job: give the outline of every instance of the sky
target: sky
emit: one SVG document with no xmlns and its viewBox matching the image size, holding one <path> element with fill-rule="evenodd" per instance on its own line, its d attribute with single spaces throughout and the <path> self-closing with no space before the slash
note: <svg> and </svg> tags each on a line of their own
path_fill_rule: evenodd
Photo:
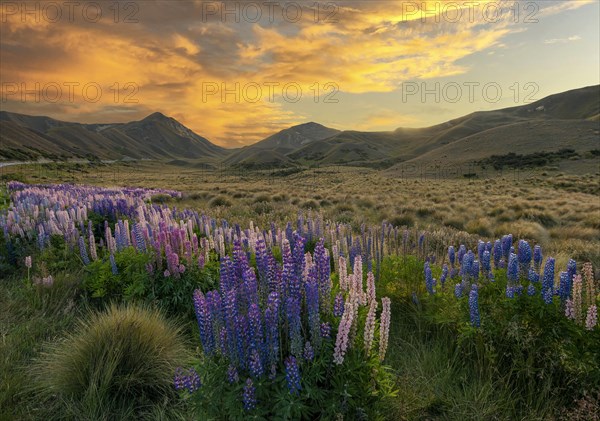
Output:
<svg viewBox="0 0 600 421">
<path fill-rule="evenodd" d="M 287 127 L 311 121 L 342 130 L 380 131 L 433 125 L 476 111 L 527 104 L 551 94 L 600 83 L 599 0 L 541 1 L 298 1 L 112 1 L 90 2 L 0 1 L 0 110 L 86 123 L 111 123 L 137 120 L 157 111 L 176 119 L 200 135 L 221 146 L 233 148 L 248 145 Z"/>
</svg>

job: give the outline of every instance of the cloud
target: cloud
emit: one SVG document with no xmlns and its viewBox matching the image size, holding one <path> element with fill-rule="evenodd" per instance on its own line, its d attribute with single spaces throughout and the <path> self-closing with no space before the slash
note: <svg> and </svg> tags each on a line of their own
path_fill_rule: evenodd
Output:
<svg viewBox="0 0 600 421">
<path fill-rule="evenodd" d="M 582 39 L 580 36 L 576 35 L 565 38 L 558 38 L 548 39 L 544 41 L 544 44 L 549 44 L 566 43 L 576 41 L 578 41 Z"/>
<path fill-rule="evenodd" d="M 506 35 L 524 30 L 505 15 L 492 22 L 481 13 L 490 1 L 481 0 L 471 20 L 466 2 L 407 2 L 403 1 L 330 3 L 304 3 L 299 11 L 277 1 L 270 11 L 263 2 L 253 3 L 263 6 L 259 20 L 247 2 L 188 2 L 135 2 L 137 9 L 126 10 L 121 2 L 118 17 L 103 3 L 102 18 L 95 23 L 83 18 L 78 8 L 73 21 L 51 22 L 18 13 L 4 14 L 0 32 L 0 80 L 3 94 L 7 94 L 7 84 L 24 84 L 29 91 L 39 84 L 41 92 L 51 84 L 79 83 L 73 94 L 53 103 L 43 96 L 41 101 L 31 101 L 31 94 L 22 101 L 19 94 L 13 95 L 3 108 L 31 114 L 43 113 L 68 120 L 87 122 L 127 121 L 157 111 L 173 116 L 201 135 L 223 146 L 237 146 L 252 143 L 273 132 L 307 120 L 306 116 L 288 110 L 284 89 L 300 90 L 303 98 L 323 99 L 332 86 L 344 93 L 363 94 L 396 91 L 403 81 L 462 75 L 470 70 L 461 60 L 472 54 L 494 48 L 503 48 Z M 359 125 L 371 129 L 405 123 L 402 117 L 381 109 L 373 112 Z M 103 93 L 97 101 L 90 101 L 82 87 L 89 83 L 99 84 Z M 569 6 L 554 2 L 541 10 L 547 15 L 578 7 L 569 1 Z M 330 114 L 322 116 L 324 120 L 333 120 L 338 109 L 332 104 Z M 30 8 L 41 2 L 15 3 Z M 459 4 L 460 10 L 450 10 L 448 4 Z M 258 86 L 261 91 L 259 99 L 253 94 Z M 128 15 L 138 22 L 125 22 Z M 455 20 L 454 13 L 460 13 L 461 19 Z M 138 102 L 126 102 L 127 97 Z"/>
</svg>

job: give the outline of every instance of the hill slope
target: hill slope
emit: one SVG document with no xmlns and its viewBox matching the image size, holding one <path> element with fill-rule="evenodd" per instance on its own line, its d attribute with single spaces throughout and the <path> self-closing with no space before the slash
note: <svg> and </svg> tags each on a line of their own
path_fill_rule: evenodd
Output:
<svg viewBox="0 0 600 421">
<path fill-rule="evenodd" d="M 155 113 L 141 120 L 127 123 L 97 124 L 85 124 L 65 122 L 42 116 L 31 116 L 2 111 L 0 115 L 0 158 L 22 160 L 26 159 L 53 158 L 92 157 L 102 159 L 118 159 L 126 157 L 135 158 L 163 159 L 172 158 L 214 159 L 223 157 L 225 150 L 193 132 L 179 122 L 160 113 Z"/>
</svg>

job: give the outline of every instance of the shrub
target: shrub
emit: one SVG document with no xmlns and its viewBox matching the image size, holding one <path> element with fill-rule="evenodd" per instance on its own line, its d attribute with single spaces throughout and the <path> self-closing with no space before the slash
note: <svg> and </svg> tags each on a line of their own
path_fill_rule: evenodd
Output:
<svg viewBox="0 0 600 421">
<path fill-rule="evenodd" d="M 209 203 L 211 207 L 228 207 L 232 206 L 232 204 L 228 199 L 223 196 L 218 196 L 214 198 Z"/>
<path fill-rule="evenodd" d="M 165 319 L 158 311 L 137 307 L 120 307 L 112 305 L 105 311 L 91 314 L 87 320 L 81 320 L 74 333 L 49 347 L 36 363 L 32 372 L 36 391 L 42 399 L 48 399 L 54 413 L 64 414 L 65 418 L 86 419 L 117 419 L 141 417 L 153 407 L 160 406 L 167 411 L 175 407 L 175 395 L 171 381 L 173 371 L 189 357 L 181 337 L 181 329 Z"/>
</svg>

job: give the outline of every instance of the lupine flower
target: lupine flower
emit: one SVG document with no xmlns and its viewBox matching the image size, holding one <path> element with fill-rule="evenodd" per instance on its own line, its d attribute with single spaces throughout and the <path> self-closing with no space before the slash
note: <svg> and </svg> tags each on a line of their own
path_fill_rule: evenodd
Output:
<svg viewBox="0 0 600 421">
<path fill-rule="evenodd" d="M 513 253 L 511 253 L 508 260 L 507 277 L 509 281 L 513 284 L 517 283 L 519 279 L 518 265 L 518 261 L 517 256 Z"/>
<path fill-rule="evenodd" d="M 303 358 L 308 361 L 309 361 L 313 360 L 314 356 L 314 350 L 309 340 L 305 344 L 304 350 L 303 353 Z"/>
<path fill-rule="evenodd" d="M 482 275 L 487 275 L 491 270 L 491 259 L 490 252 L 486 250 L 485 250 L 482 257 L 481 262 Z"/>
<path fill-rule="evenodd" d="M 516 288 L 514 286 L 508 285 L 507 285 L 505 294 L 507 298 L 511 299 L 514 298 L 516 292 Z"/>
<path fill-rule="evenodd" d="M 464 256 L 466 253 L 466 248 L 465 246 L 461 244 L 459 247 L 458 253 L 457 254 L 457 258 L 460 265 L 461 263 L 462 265 Z"/>
<path fill-rule="evenodd" d="M 178 367 L 175 371 L 174 378 L 174 389 L 178 391 L 183 390 L 184 386 L 184 380 L 185 374 L 182 368 Z"/>
<path fill-rule="evenodd" d="M 505 260 L 506 261 L 508 261 L 511 252 L 513 239 L 512 234 L 509 234 L 502 237 L 501 245 L 502 249 L 502 253 Z"/>
<path fill-rule="evenodd" d="M 576 274 L 576 261 L 572 259 L 570 259 L 567 264 L 567 270 L 568 276 L 567 275 L 569 290 L 570 292 L 572 285 L 574 278 Z"/>
<path fill-rule="evenodd" d="M 478 253 L 478 257 L 479 261 L 482 261 L 483 259 L 483 254 L 485 250 L 486 244 L 481 240 L 479 240 L 478 243 L 478 249 L 477 247 Z"/>
<path fill-rule="evenodd" d="M 502 247 L 501 242 L 500 240 L 496 240 L 494 244 L 493 250 L 493 254 L 494 264 L 495 268 L 498 269 L 500 268 L 500 262 L 502 258 Z"/>
<path fill-rule="evenodd" d="M 200 378 L 198 374 L 194 368 L 190 368 L 188 372 L 188 374 L 184 379 L 184 385 L 189 392 L 189 393 L 193 393 L 198 390 L 201 386 L 201 382 Z"/>
<path fill-rule="evenodd" d="M 321 323 L 320 328 L 320 333 L 322 338 L 330 338 L 331 334 L 331 327 L 329 323 L 327 322 L 323 322 L 325 323 Z"/>
<path fill-rule="evenodd" d="M 385 297 L 381 299 L 383 308 L 381 316 L 380 336 L 379 351 L 379 358 L 382 362 L 384 360 L 388 345 L 389 332 L 391 319 L 391 302 L 389 298 Z"/>
<path fill-rule="evenodd" d="M 453 246 L 449 246 L 448 249 L 448 254 L 450 265 L 453 267 L 455 263 L 455 250 Z"/>
<path fill-rule="evenodd" d="M 84 239 L 81 235 L 78 240 L 78 243 L 80 252 L 80 256 L 83 262 L 86 266 L 90 264 L 90 259 L 89 259 Z"/>
<path fill-rule="evenodd" d="M 433 295 L 435 292 L 434 288 L 435 284 L 435 280 L 432 276 L 432 272 L 430 267 L 429 262 L 426 262 L 424 267 L 425 277 L 426 288 L 429 293 L 429 294 Z"/>
<path fill-rule="evenodd" d="M 542 283 L 542 291 L 541 289 L 542 296 L 546 304 L 550 304 L 552 301 L 554 285 L 554 273 L 555 261 L 553 257 L 549 257 L 546 261 Z"/>
<path fill-rule="evenodd" d="M 440 282 L 443 290 L 444 285 L 448 275 L 449 269 L 448 271 L 448 267 L 445 263 L 442 268 L 442 273 L 440 277 Z"/>
<path fill-rule="evenodd" d="M 575 314 L 573 303 L 574 302 L 570 299 L 567 299 L 565 305 L 565 316 L 569 319 L 574 320 L 576 319 Z"/>
<path fill-rule="evenodd" d="M 32 267 L 32 260 L 31 256 L 27 256 L 25 259 L 25 266 L 28 268 L 26 269 L 31 269 Z"/>
<path fill-rule="evenodd" d="M 112 274 L 115 275 L 119 274 L 115 259 L 114 254 L 110 254 L 109 260 L 110 260 Z"/>
<path fill-rule="evenodd" d="M 288 297 L 286 301 L 286 311 L 288 320 L 289 334 L 291 344 L 290 347 L 292 355 L 301 356 L 302 350 L 302 343 L 300 311 L 300 299 L 293 297 Z"/>
<path fill-rule="evenodd" d="M 598 317 L 597 310 L 597 306 L 594 304 L 589 307 L 587 312 L 586 323 L 586 329 L 588 330 L 592 330 L 597 325 Z"/>
<path fill-rule="evenodd" d="M 247 411 L 250 411 L 256 408 L 257 403 L 256 396 L 256 388 L 254 387 L 253 382 L 251 378 L 247 378 L 245 385 L 243 389 L 243 395 L 242 397 L 244 409 Z"/>
<path fill-rule="evenodd" d="M 471 270 L 471 277 L 474 279 L 478 279 L 479 275 L 479 271 L 480 265 L 478 260 L 475 260 L 472 265 Z"/>
<path fill-rule="evenodd" d="M 529 271 L 528 276 L 528 280 L 533 283 L 536 283 L 540 281 L 539 273 L 535 271 L 536 270 L 530 268 Z"/>
<path fill-rule="evenodd" d="M 296 358 L 290 356 L 285 359 L 284 363 L 285 367 L 287 384 L 291 394 L 294 395 L 298 395 L 301 389 L 300 378 L 300 374 Z"/>
<path fill-rule="evenodd" d="M 417 296 L 416 292 L 413 291 L 412 293 L 412 297 L 411 298 L 414 305 L 418 307 L 420 303 L 419 302 L 418 296 Z"/>
<path fill-rule="evenodd" d="M 519 240 L 518 247 L 518 251 L 519 271 L 522 277 L 524 277 L 528 275 L 530 264 L 531 266 L 532 254 L 531 247 L 527 241 L 523 240 Z"/>
<path fill-rule="evenodd" d="M 377 305 L 378 305 L 376 299 L 370 303 L 369 309 L 365 323 L 364 334 L 364 341 L 365 349 L 369 352 L 371 348 L 374 337 L 375 328 L 375 324 Z"/>
<path fill-rule="evenodd" d="M 376 293 L 375 282 L 375 278 L 372 272 L 370 270 L 367 275 L 367 304 L 369 305 L 374 301 L 376 301 Z"/>
<path fill-rule="evenodd" d="M 536 293 L 536 289 L 534 285 L 530 283 L 528 286 L 527 291 L 528 295 L 531 296 L 535 295 Z"/>
<path fill-rule="evenodd" d="M 236 367 L 230 364 L 228 368 L 228 370 L 227 374 L 229 383 L 232 384 L 236 383 L 240 380 L 239 379 L 238 373 Z"/>
<path fill-rule="evenodd" d="M 568 279 L 568 273 L 563 271 L 564 272 L 560 272 L 559 277 L 559 283 L 558 294 L 562 301 L 565 301 L 568 297 L 569 299 L 570 291 L 570 287 Z"/>
<path fill-rule="evenodd" d="M 344 311 L 344 301 L 342 293 L 338 293 L 335 298 L 334 303 L 334 308 L 333 313 L 335 317 L 341 317 Z"/>
<path fill-rule="evenodd" d="M 350 330 L 353 324 L 354 312 L 354 308 L 357 304 L 354 302 L 350 301 L 345 304 L 345 309 L 339 324 L 334 353 L 334 362 L 339 365 L 343 363 L 344 357 L 348 346 Z"/>
<path fill-rule="evenodd" d="M 461 283 L 458 283 L 455 285 L 454 294 L 456 298 L 461 298 L 463 295 L 463 287 Z"/>
<path fill-rule="evenodd" d="M 263 375 L 264 371 L 260 356 L 257 349 L 253 348 L 250 354 L 249 366 L 249 370 L 252 375 L 256 378 L 258 378 Z"/>
<path fill-rule="evenodd" d="M 476 284 L 472 284 L 469 296 L 469 300 L 470 318 L 472 326 L 476 327 L 480 327 L 480 317 L 478 301 L 478 288 Z"/>
</svg>

